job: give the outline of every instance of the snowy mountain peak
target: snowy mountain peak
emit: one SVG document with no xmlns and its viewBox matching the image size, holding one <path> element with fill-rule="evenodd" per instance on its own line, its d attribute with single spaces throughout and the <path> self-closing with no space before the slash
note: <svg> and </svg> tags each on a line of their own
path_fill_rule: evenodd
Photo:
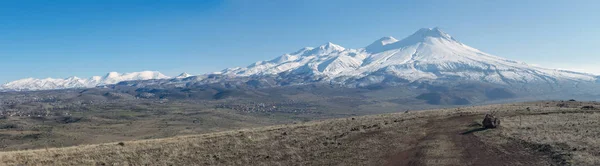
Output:
<svg viewBox="0 0 600 166">
<path fill-rule="evenodd" d="M 383 37 L 380 39 L 374 42 L 374 44 L 376 43 L 381 45 L 385 45 L 397 42 L 398 40 L 391 36 L 387 36 L 389 37 Z"/>
<path fill-rule="evenodd" d="M 119 76 L 120 74 L 117 72 L 111 72 L 107 73 L 104 77 L 105 79 L 108 78 L 114 78 Z"/>
<path fill-rule="evenodd" d="M 105 85 L 106 84 L 112 84 L 117 83 L 122 81 L 135 80 L 159 79 L 161 79 L 169 78 L 169 77 L 157 71 L 140 71 L 142 72 L 138 72 L 126 73 L 122 74 L 117 72 L 109 72 L 104 78 Z"/>
<path fill-rule="evenodd" d="M 365 48 L 367 52 L 379 52 L 386 49 L 387 45 L 397 42 L 398 42 L 398 40 L 391 36 L 387 36 L 389 37 L 383 37 L 378 40 L 377 40 Z"/>
<path fill-rule="evenodd" d="M 307 56 L 316 55 L 318 56 L 323 55 L 327 55 L 333 53 L 342 52 L 346 50 L 347 49 L 339 45 L 329 42 L 315 48 L 313 47 L 305 47 L 295 52 L 289 54 L 283 55 L 286 56 Z"/>
<path fill-rule="evenodd" d="M 268 62 L 273 63 L 282 63 L 295 60 L 299 58 L 298 56 L 287 54 L 285 54 L 281 56 L 274 59 Z M 254 64 L 253 65 L 253 66 L 260 65 L 264 64 L 264 61 L 260 61 Z"/>
<path fill-rule="evenodd" d="M 66 80 L 78 80 L 82 78 L 80 78 L 75 76 L 71 76 L 71 77 L 66 78 Z"/>
<path fill-rule="evenodd" d="M 411 34 L 411 38 L 412 36 L 420 38 L 432 37 L 437 38 L 442 38 L 450 40 L 453 40 L 453 38 L 448 34 L 442 31 L 440 28 L 436 27 L 434 28 L 422 28 L 416 32 L 412 35 Z"/>
<path fill-rule="evenodd" d="M 330 54 L 336 52 L 341 52 L 345 50 L 345 48 L 339 45 L 329 42 L 316 48 L 312 50 L 311 49 L 311 53 L 317 55 L 321 55 Z"/>
<path fill-rule="evenodd" d="M 440 40 L 458 43 L 453 37 L 443 31 L 439 28 L 435 27 L 436 28 L 422 28 L 417 31 L 411 35 L 399 41 L 392 37 L 384 37 L 374 42 L 365 48 L 366 51 L 370 53 L 378 53 L 390 50 L 401 48 L 408 46 L 413 45 L 424 42 L 435 40 L 440 41 Z"/>
<path fill-rule="evenodd" d="M 185 78 L 190 77 L 195 75 L 192 75 L 186 72 L 184 72 L 182 73 L 175 78 Z"/>
<path fill-rule="evenodd" d="M 323 45 L 319 46 L 319 49 L 330 49 L 334 50 L 341 51 L 345 50 L 345 48 L 339 45 L 335 44 L 331 42 L 329 42 Z"/>
</svg>

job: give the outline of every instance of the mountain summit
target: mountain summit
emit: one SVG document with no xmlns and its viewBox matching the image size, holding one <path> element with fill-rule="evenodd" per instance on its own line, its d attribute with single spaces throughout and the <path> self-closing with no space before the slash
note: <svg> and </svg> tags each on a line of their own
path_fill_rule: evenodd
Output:
<svg viewBox="0 0 600 166">
<path fill-rule="evenodd" d="M 190 77 L 195 75 L 192 75 L 186 72 L 184 72 L 182 73 L 175 78 L 185 78 Z"/>
<path fill-rule="evenodd" d="M 422 28 L 409 37 L 408 38 L 421 39 L 428 38 L 426 37 L 442 38 L 450 40 L 453 40 L 451 36 L 443 31 L 437 27 L 433 28 Z"/>
</svg>

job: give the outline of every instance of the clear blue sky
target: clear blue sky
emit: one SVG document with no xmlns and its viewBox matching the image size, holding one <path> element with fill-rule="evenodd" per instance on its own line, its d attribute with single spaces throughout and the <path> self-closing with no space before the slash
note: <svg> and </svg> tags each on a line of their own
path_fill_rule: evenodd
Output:
<svg viewBox="0 0 600 166">
<path fill-rule="evenodd" d="M 208 0 L 195 1 L 111 0 L 56 0 L 50 1 L 16 0 L 12 1 L 0 1 L 0 83 L 27 77 L 45 78 L 49 77 L 62 78 L 74 75 L 84 77 L 104 74 L 111 71 L 130 72 L 145 70 L 156 70 L 172 76 L 184 72 L 198 74 L 221 70 L 226 67 L 245 66 L 256 61 L 270 59 L 306 46 L 317 46 L 330 41 L 348 48 L 364 47 L 380 37 L 391 36 L 402 39 L 422 27 L 440 27 L 461 42 L 492 54 L 546 67 L 572 69 L 600 73 L 600 1 L 520 1 L 443 0 L 387 1 L 341 0 L 235 0 L 228 1 Z"/>
</svg>

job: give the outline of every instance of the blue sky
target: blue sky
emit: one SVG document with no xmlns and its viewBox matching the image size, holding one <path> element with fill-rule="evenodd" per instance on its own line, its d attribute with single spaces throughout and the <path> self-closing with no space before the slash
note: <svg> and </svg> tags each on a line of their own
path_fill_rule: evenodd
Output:
<svg viewBox="0 0 600 166">
<path fill-rule="evenodd" d="M 569 69 L 600 74 L 600 16 L 600 1 L 532 1 L 428 0 L 402 1 L 396 0 L 377 1 L 349 0 L 305 0 L 301 1 L 283 0 L 210 0 L 194 1 L 174 0 L 170 1 L 136 0 L 68 0 L 42 1 L 28 0 L 12 1 L 0 1 L 0 83 L 27 77 L 44 78 L 49 77 L 62 78 L 74 75 L 84 77 L 104 74 L 111 71 L 126 72 L 154 70 L 173 76 L 185 71 L 196 74 L 218 71 L 226 67 L 245 66 L 256 61 L 271 59 L 282 54 L 295 51 L 306 46 L 317 46 L 330 41 L 348 48 L 364 47 L 380 37 L 391 36 L 401 39 L 424 27 L 439 27 L 463 43 L 492 54 L 545 67 Z"/>
</svg>

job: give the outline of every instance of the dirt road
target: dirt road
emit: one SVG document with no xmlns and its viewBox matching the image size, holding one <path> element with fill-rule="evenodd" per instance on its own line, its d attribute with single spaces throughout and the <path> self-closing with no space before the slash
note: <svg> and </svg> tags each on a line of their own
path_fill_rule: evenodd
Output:
<svg viewBox="0 0 600 166">
<path fill-rule="evenodd" d="M 523 165 L 531 166 L 538 165 L 556 165 L 546 156 L 525 147 L 519 143 L 508 141 L 503 143 L 495 144 L 486 143 L 474 134 L 477 132 L 484 132 L 484 130 L 475 124 L 476 120 L 482 118 L 478 116 L 459 116 L 443 119 L 430 120 L 426 128 L 426 136 L 413 143 L 414 147 L 391 156 L 387 162 L 387 166 L 399 166 L 408 165 L 413 166 L 436 165 L 484 165 L 488 166 L 499 165 L 508 165 L 506 166 Z"/>
</svg>

